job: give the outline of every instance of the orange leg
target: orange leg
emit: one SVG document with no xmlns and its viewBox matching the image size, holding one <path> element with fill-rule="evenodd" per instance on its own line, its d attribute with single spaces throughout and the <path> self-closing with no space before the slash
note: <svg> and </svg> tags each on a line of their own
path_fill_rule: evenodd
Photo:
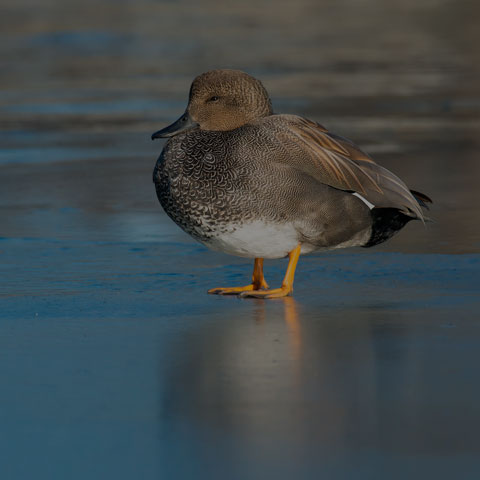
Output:
<svg viewBox="0 0 480 480">
<path fill-rule="evenodd" d="M 258 290 L 244 291 L 239 296 L 243 298 L 247 297 L 264 298 L 277 298 L 291 295 L 293 291 L 293 285 L 295 272 L 301 249 L 301 245 L 296 245 L 298 246 L 289 253 L 289 261 L 284 279 L 281 287 L 276 289 Z"/>
<path fill-rule="evenodd" d="M 208 290 L 209 295 L 210 294 L 231 295 L 243 293 L 241 292 L 257 291 L 263 288 L 267 289 L 268 285 L 264 278 L 263 273 L 263 258 L 255 258 L 254 264 L 254 268 L 252 278 L 252 284 L 246 286 L 240 287 L 223 287 L 215 288 Z"/>
</svg>

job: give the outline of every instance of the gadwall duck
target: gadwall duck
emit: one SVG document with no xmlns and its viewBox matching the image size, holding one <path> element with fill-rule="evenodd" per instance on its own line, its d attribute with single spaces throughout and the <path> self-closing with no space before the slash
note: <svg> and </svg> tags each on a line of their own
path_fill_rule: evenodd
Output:
<svg viewBox="0 0 480 480">
<path fill-rule="evenodd" d="M 196 77 L 192 84 L 186 111 L 176 122 L 152 135 L 152 139 L 169 138 L 156 164 L 153 175 L 157 196 L 166 213 L 184 230 L 207 247 L 234 255 L 255 259 L 252 283 L 246 286 L 212 288 L 208 294 L 237 294 L 242 297 L 275 298 L 292 294 L 295 269 L 300 254 L 356 246 L 369 247 L 386 241 L 413 219 L 425 220 L 421 207 L 432 201 L 425 195 L 411 190 L 394 174 L 377 164 L 350 140 L 332 133 L 319 124 L 296 115 L 274 114 L 268 94 L 261 82 L 244 72 L 233 70 L 214 70 Z M 290 260 L 281 288 L 269 289 L 263 275 L 263 258 L 282 258 L 288 256 Z"/>
</svg>

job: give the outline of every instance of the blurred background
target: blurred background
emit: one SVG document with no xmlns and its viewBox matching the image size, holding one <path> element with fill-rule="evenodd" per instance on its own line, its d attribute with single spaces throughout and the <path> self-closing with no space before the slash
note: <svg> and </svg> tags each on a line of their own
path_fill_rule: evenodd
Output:
<svg viewBox="0 0 480 480">
<path fill-rule="evenodd" d="M 480 286 L 480 80 L 480 3 L 468 0 L 345 0 L 251 1 L 3 0 L 0 9 L 0 455 L 2 479 L 207 478 L 326 478 L 331 479 L 480 478 L 480 387 L 478 383 Z M 191 81 L 196 75 L 214 68 L 238 68 L 260 78 L 271 95 L 275 111 L 304 115 L 351 139 L 413 188 L 432 196 L 431 224 L 410 223 L 396 238 L 376 248 L 313 255 L 300 261 L 294 298 L 266 302 L 207 296 L 206 288 L 244 283 L 251 271 L 250 261 L 210 252 L 182 232 L 162 213 L 150 177 L 163 142 L 151 142 L 150 134 L 177 119 L 184 110 Z M 266 277 L 271 285 L 281 281 L 286 264 L 276 261 L 266 263 Z"/>
</svg>

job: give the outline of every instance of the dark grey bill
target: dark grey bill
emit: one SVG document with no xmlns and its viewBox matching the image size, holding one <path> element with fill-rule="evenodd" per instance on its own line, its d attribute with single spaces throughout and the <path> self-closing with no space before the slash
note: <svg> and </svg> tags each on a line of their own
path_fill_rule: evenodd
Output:
<svg viewBox="0 0 480 480">
<path fill-rule="evenodd" d="M 153 140 L 157 138 L 164 138 L 171 137 L 182 132 L 193 128 L 198 127 L 198 123 L 197 123 L 192 120 L 186 111 L 179 119 L 170 125 L 165 128 L 154 133 L 151 138 Z"/>
</svg>

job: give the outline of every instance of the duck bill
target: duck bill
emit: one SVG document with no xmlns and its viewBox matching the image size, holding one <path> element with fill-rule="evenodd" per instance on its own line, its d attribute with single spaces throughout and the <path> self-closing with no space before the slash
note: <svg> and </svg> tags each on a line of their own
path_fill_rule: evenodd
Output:
<svg viewBox="0 0 480 480">
<path fill-rule="evenodd" d="M 151 136 L 152 140 L 159 138 L 166 138 L 174 136 L 182 132 L 198 127 L 198 123 L 192 120 L 188 113 L 189 112 L 185 112 L 178 120 L 163 129 L 156 132 Z"/>
</svg>

